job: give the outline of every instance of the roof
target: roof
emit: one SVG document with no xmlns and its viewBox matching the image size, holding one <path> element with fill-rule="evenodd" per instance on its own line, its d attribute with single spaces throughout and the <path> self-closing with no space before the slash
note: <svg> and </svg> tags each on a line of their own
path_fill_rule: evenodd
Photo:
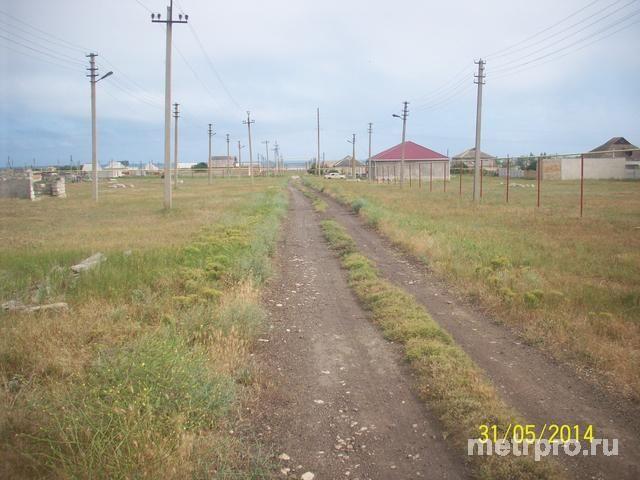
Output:
<svg viewBox="0 0 640 480">
<path fill-rule="evenodd" d="M 82 165 L 81 171 L 86 172 L 94 171 L 93 170 L 92 165 L 91 163 L 87 163 Z M 96 171 L 100 171 L 102 169 L 98 163 Z"/>
<path fill-rule="evenodd" d="M 336 162 L 331 166 L 336 167 L 350 167 L 352 166 L 351 162 L 352 158 L 349 154 L 342 159 Z M 355 161 L 355 165 L 356 167 L 360 167 L 364 166 L 364 164 L 356 159 Z"/>
<path fill-rule="evenodd" d="M 159 169 L 156 165 L 151 162 L 148 162 L 143 168 L 144 170 L 155 171 L 159 170 Z"/>
<path fill-rule="evenodd" d="M 475 160 L 475 151 L 476 153 L 475 147 L 466 150 L 452 157 L 453 160 Z M 485 159 L 494 159 L 497 158 L 486 153 L 481 150 L 480 153 L 480 158 Z"/>
<path fill-rule="evenodd" d="M 105 168 L 108 169 L 125 169 L 128 168 L 124 166 L 121 162 L 112 160 L 107 164 Z"/>
<path fill-rule="evenodd" d="M 438 160 L 448 160 L 448 157 L 411 141 L 405 141 L 405 161 Z M 401 160 L 402 152 L 402 144 L 399 144 L 371 157 L 373 161 L 397 161 Z"/>
<path fill-rule="evenodd" d="M 609 140 L 603 144 L 589 152 L 600 152 L 607 151 L 618 150 L 639 149 L 629 142 L 623 137 L 614 137 Z"/>
</svg>

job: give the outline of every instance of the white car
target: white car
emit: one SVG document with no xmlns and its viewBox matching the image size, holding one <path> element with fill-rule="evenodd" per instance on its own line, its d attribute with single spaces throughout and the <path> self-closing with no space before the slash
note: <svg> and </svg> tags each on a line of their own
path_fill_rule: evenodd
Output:
<svg viewBox="0 0 640 480">
<path fill-rule="evenodd" d="M 324 175 L 324 178 L 327 179 L 344 179 L 347 177 L 343 174 L 341 174 L 337 172 L 332 172 Z"/>
</svg>

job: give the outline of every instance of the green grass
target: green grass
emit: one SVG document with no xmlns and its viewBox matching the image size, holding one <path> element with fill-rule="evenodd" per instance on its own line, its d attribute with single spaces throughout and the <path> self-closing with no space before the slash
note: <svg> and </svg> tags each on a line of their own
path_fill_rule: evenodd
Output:
<svg viewBox="0 0 640 480">
<path fill-rule="evenodd" d="M 159 184 L 151 180 L 134 180 L 136 188 L 110 192 L 97 207 L 90 202 L 88 185 L 70 185 L 68 200 L 47 199 L 36 203 L 5 201 L 2 220 L 16 229 L 5 232 L 15 242 L 0 249 L 0 295 L 3 300 L 20 299 L 28 303 L 69 302 L 70 312 L 30 314 L 0 313 L 0 458 L 2 475 L 13 478 L 238 478 L 266 478 L 270 473 L 267 457 L 254 442 L 230 435 L 237 409 L 252 390 L 254 368 L 250 359 L 251 345 L 265 318 L 259 304 L 259 285 L 270 275 L 270 259 L 287 204 L 283 179 L 227 180 L 210 187 L 200 180 L 188 181 L 177 191 L 175 212 L 163 212 L 156 203 Z M 108 259 L 96 269 L 75 277 L 68 267 L 96 250 L 104 252 Z M 76 241 L 76 234 L 92 236 L 89 246 Z M 85 217 L 78 224 L 69 221 L 68 215 Z M 41 246 L 36 251 L 31 246 L 37 240 Z"/>
<path fill-rule="evenodd" d="M 434 192 L 429 192 L 428 186 L 401 189 L 395 185 L 379 185 L 362 182 L 326 182 L 313 178 L 304 180 L 310 185 L 329 194 L 356 211 L 370 224 L 456 286 L 470 298 L 480 303 L 501 320 L 517 328 L 527 343 L 541 346 L 559 358 L 573 362 L 578 369 L 586 368 L 595 371 L 603 382 L 611 385 L 624 395 L 640 399 L 640 238 L 637 233 L 640 222 L 640 183 L 621 181 L 585 181 L 585 217 L 579 218 L 579 184 L 575 182 L 545 181 L 542 186 L 541 209 L 535 208 L 536 190 L 530 187 L 512 187 L 509 205 L 505 204 L 504 187 L 499 178 L 485 177 L 483 203 L 475 208 L 469 199 L 470 177 L 465 176 L 463 186 L 464 197 L 459 197 L 457 176 L 453 178 L 445 193 L 441 184 L 434 184 Z M 531 180 L 514 179 L 513 183 L 524 185 L 534 184 Z"/>
<path fill-rule="evenodd" d="M 517 415 L 502 402 L 491 383 L 447 333 L 436 323 L 416 300 L 402 290 L 379 278 L 376 268 L 367 258 L 357 251 L 354 241 L 339 224 L 331 220 L 324 220 L 322 226 L 325 238 L 342 259 L 342 265 L 349 271 L 349 283 L 373 319 L 381 328 L 386 338 L 404 345 L 406 357 L 417 374 L 419 390 L 422 396 L 439 417 L 448 437 L 462 454 L 466 454 L 467 439 L 478 437 L 479 425 L 496 425 L 503 433 L 509 424 L 517 423 Z M 560 474 L 554 465 L 544 462 L 538 463 L 527 457 L 475 457 L 468 458 L 478 478 L 495 479 L 530 479 L 559 478 Z"/>
</svg>

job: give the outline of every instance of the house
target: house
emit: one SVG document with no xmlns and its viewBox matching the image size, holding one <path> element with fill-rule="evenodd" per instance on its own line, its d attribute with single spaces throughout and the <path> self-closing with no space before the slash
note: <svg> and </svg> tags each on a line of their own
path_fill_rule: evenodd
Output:
<svg viewBox="0 0 640 480">
<path fill-rule="evenodd" d="M 354 163 L 352 163 L 352 155 L 347 155 L 342 159 L 336 162 L 331 165 L 331 169 L 337 170 L 342 174 L 349 176 L 351 177 L 353 168 L 355 168 L 355 175 L 357 176 L 366 174 L 366 169 L 365 164 L 361 162 L 356 159 Z"/>
<path fill-rule="evenodd" d="M 404 180 L 416 179 L 420 176 L 424 179 L 449 179 L 449 158 L 444 155 L 411 141 L 404 142 Z M 395 181 L 401 178 L 401 173 L 402 143 L 390 148 L 371 157 L 372 169 L 372 179 L 380 181 Z"/>
<path fill-rule="evenodd" d="M 603 144 L 587 153 L 584 158 L 616 158 L 623 157 L 625 160 L 625 178 L 640 178 L 640 149 L 636 146 L 632 144 L 623 137 L 614 137 Z"/>
<path fill-rule="evenodd" d="M 458 169 L 461 166 L 468 171 L 473 169 L 475 165 L 475 154 L 476 150 L 474 146 L 452 157 L 452 168 Z M 488 154 L 480 150 L 481 167 L 483 171 L 490 172 L 497 172 L 498 167 L 497 162 L 497 157 Z"/>
<path fill-rule="evenodd" d="M 103 171 L 108 172 L 109 177 L 119 177 L 123 175 L 125 170 L 128 168 L 120 162 L 112 160 L 104 167 Z"/>
<path fill-rule="evenodd" d="M 83 164 L 81 168 L 81 172 L 85 173 L 89 173 L 93 171 L 93 167 L 91 163 L 85 163 L 87 164 Z M 101 171 L 102 169 L 100 165 L 98 163 L 96 169 L 97 171 Z"/>
<path fill-rule="evenodd" d="M 542 175 L 545 180 L 576 180 L 581 178 L 590 179 L 611 179 L 640 178 L 640 153 L 635 146 L 622 137 L 614 137 L 605 143 L 582 155 L 558 156 L 546 157 L 542 159 Z"/>
<path fill-rule="evenodd" d="M 149 172 L 158 172 L 159 170 L 159 169 L 156 165 L 151 162 L 148 162 L 147 164 L 143 166 L 141 170 L 143 170 Z"/>
<path fill-rule="evenodd" d="M 211 166 L 215 168 L 216 167 L 220 167 L 231 168 L 235 166 L 236 162 L 236 157 L 232 156 L 211 156 Z"/>
</svg>

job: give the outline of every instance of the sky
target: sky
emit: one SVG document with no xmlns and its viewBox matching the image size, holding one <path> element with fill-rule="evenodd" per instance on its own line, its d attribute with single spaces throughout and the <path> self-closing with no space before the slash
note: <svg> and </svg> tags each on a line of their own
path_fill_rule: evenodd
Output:
<svg viewBox="0 0 640 480">
<path fill-rule="evenodd" d="M 208 123 L 214 124 L 213 155 L 226 155 L 226 133 L 230 138 L 230 153 L 235 156 L 241 141 L 243 161 L 248 158 L 246 111 L 251 111 L 254 160 L 277 142 L 285 161 L 306 161 L 316 155 L 316 108 L 320 109 L 321 150 L 328 161 L 351 154 L 350 136 L 356 133 L 356 159 L 368 158 L 368 123 L 372 122 L 372 154 L 400 143 L 402 122 L 394 117 L 408 100 L 407 138 L 439 152 L 453 155 L 474 145 L 476 118 L 475 60 L 486 59 L 486 82 L 483 88 L 482 150 L 499 156 L 535 153 L 570 153 L 590 150 L 616 135 L 640 146 L 640 0 L 482 0 L 452 0 L 445 2 L 418 0 L 271 0 L 218 1 L 214 0 L 176 0 L 173 12 L 189 14 L 188 23 L 174 25 L 172 102 L 180 103 L 179 160 L 186 162 L 207 161 Z M 90 83 L 85 76 L 89 52 L 97 53 L 100 74 L 113 70 L 114 74 L 97 83 L 98 161 L 163 162 L 164 136 L 165 27 L 150 20 L 151 11 L 166 14 L 167 0 L 0 0 L 0 166 L 4 167 L 8 156 L 14 165 L 48 165 L 91 162 Z"/>
</svg>

